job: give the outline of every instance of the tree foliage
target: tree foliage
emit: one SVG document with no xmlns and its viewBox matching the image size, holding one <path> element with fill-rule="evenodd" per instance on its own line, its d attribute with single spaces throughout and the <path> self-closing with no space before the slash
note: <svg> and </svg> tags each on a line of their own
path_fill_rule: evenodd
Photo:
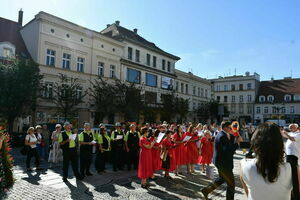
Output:
<svg viewBox="0 0 300 200">
<path fill-rule="evenodd" d="M 184 99 L 180 97 L 176 96 L 174 91 L 173 91 L 168 94 L 165 94 L 161 96 L 162 100 L 161 119 L 166 121 L 170 121 L 175 118 L 176 114 L 177 115 L 181 118 L 178 120 L 182 121 L 185 119 L 189 111 L 189 101 L 188 99 Z"/>
<path fill-rule="evenodd" d="M 123 114 L 126 121 L 137 121 L 139 118 L 139 114 L 142 112 L 144 103 L 143 102 L 143 96 L 141 93 L 141 88 L 137 87 L 134 83 L 128 84 L 124 83 L 117 79 L 114 80 L 114 84 L 110 84 L 101 77 L 97 78 L 91 84 L 90 93 L 93 99 L 93 103 L 96 111 L 95 119 L 95 123 L 102 122 L 103 118 L 108 116 L 113 115 L 118 112 Z"/>
<path fill-rule="evenodd" d="M 16 59 L 5 63 L 0 63 L 0 75 L 1 79 L 0 90 L 0 117 L 5 119 L 8 123 L 8 131 L 12 132 L 13 123 L 16 118 L 23 115 L 28 114 L 33 110 L 35 110 L 36 102 L 40 88 L 40 82 L 42 77 L 39 73 L 39 69 L 37 64 L 30 60 L 20 59 Z"/>
<path fill-rule="evenodd" d="M 59 77 L 59 81 L 55 83 L 54 88 L 54 95 L 52 99 L 53 102 L 56 106 L 58 114 L 61 114 L 64 118 L 64 120 L 69 120 L 73 118 L 74 116 L 78 115 L 78 107 L 77 107 L 79 104 L 84 102 L 83 100 L 87 93 L 87 91 L 86 90 L 82 90 L 82 88 L 77 78 L 69 77 L 68 76 L 63 74 L 59 74 L 58 77 Z"/>
</svg>

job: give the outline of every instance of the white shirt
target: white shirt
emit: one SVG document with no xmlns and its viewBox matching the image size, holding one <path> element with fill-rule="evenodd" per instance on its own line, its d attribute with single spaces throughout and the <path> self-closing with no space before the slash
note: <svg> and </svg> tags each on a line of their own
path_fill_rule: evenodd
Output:
<svg viewBox="0 0 300 200">
<path fill-rule="evenodd" d="M 38 140 L 37 144 L 41 144 L 41 142 L 42 138 L 41 133 L 37 133 L 37 140 Z"/>
<path fill-rule="evenodd" d="M 285 146 L 286 154 L 289 155 L 293 155 L 298 157 L 298 164 L 300 164 L 300 132 L 296 131 L 298 132 L 290 132 L 288 133 L 291 138 L 292 136 L 295 140 L 296 141 L 292 141 L 288 139 L 286 142 Z"/>
<path fill-rule="evenodd" d="M 32 135 L 27 134 L 25 138 L 25 140 L 31 143 L 32 142 L 37 142 L 37 138 L 36 137 L 34 134 Z M 32 148 L 36 148 L 36 144 L 33 144 L 29 146 Z"/>
<path fill-rule="evenodd" d="M 256 159 L 242 159 L 241 164 L 242 176 L 244 181 L 248 188 L 248 200 L 290 200 L 291 193 L 292 189 L 292 173 L 291 168 L 289 163 L 285 163 L 280 166 L 280 173 L 275 183 L 271 183 L 264 179 L 261 174 L 258 174 L 256 164 Z"/>
</svg>

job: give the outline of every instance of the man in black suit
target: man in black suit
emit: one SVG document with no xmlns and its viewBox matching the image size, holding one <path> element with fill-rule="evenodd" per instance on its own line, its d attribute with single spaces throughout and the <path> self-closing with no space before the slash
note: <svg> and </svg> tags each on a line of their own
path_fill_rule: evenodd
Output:
<svg viewBox="0 0 300 200">
<path fill-rule="evenodd" d="M 233 156 L 240 143 L 242 140 L 241 136 L 235 137 L 233 136 L 231 128 L 231 122 L 227 121 L 224 121 L 221 123 L 222 131 L 218 133 L 215 139 L 215 144 L 214 151 L 213 162 L 216 167 L 218 171 L 219 177 L 211 184 L 205 188 L 201 190 L 206 200 L 208 199 L 208 194 L 225 182 L 226 182 L 227 186 L 226 196 L 226 200 L 234 200 L 235 184 L 233 172 Z"/>
</svg>

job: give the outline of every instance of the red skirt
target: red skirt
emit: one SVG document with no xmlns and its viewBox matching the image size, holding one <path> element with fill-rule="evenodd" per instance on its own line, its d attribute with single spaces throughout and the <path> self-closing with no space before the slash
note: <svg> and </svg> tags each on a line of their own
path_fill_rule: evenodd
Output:
<svg viewBox="0 0 300 200">
<path fill-rule="evenodd" d="M 163 170 L 171 172 L 171 171 L 175 171 L 176 169 L 177 164 L 176 166 L 176 160 L 175 153 L 174 149 L 171 150 L 169 150 L 169 155 L 168 153 L 169 158 L 169 162 L 170 162 L 169 166 L 171 166 L 167 169 L 168 168 L 162 168 Z"/>
<path fill-rule="evenodd" d="M 175 155 L 176 161 L 176 165 L 182 165 L 186 164 L 185 153 L 185 148 L 183 144 L 181 144 L 175 148 Z"/>
<path fill-rule="evenodd" d="M 160 149 L 156 149 L 152 148 L 151 150 L 152 154 L 152 163 L 153 171 L 157 171 L 161 169 L 162 161 L 160 158 Z"/>
<path fill-rule="evenodd" d="M 191 142 L 187 144 L 187 149 L 186 147 L 187 153 L 186 151 L 187 157 L 187 163 L 192 164 L 196 164 L 198 163 L 198 159 L 199 153 L 198 155 L 198 150 L 196 142 Z"/>
<path fill-rule="evenodd" d="M 141 179 L 146 179 L 150 177 L 152 177 L 153 173 L 152 154 L 152 153 L 151 149 L 149 149 L 141 148 L 140 151 L 139 163 L 138 170 L 138 177 Z"/>
</svg>

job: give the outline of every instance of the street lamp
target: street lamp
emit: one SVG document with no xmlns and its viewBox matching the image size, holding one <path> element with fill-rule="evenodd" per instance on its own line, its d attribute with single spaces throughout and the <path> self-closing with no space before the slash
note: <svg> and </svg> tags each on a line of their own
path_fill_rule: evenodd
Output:
<svg viewBox="0 0 300 200">
<path fill-rule="evenodd" d="M 280 110 L 281 112 L 284 108 L 285 109 L 284 103 L 283 103 L 280 105 L 273 106 L 273 108 L 277 113 L 278 117 L 277 115 L 278 119 L 278 126 L 280 126 L 279 123 L 280 118 L 279 120 L 280 116 Z"/>
</svg>

